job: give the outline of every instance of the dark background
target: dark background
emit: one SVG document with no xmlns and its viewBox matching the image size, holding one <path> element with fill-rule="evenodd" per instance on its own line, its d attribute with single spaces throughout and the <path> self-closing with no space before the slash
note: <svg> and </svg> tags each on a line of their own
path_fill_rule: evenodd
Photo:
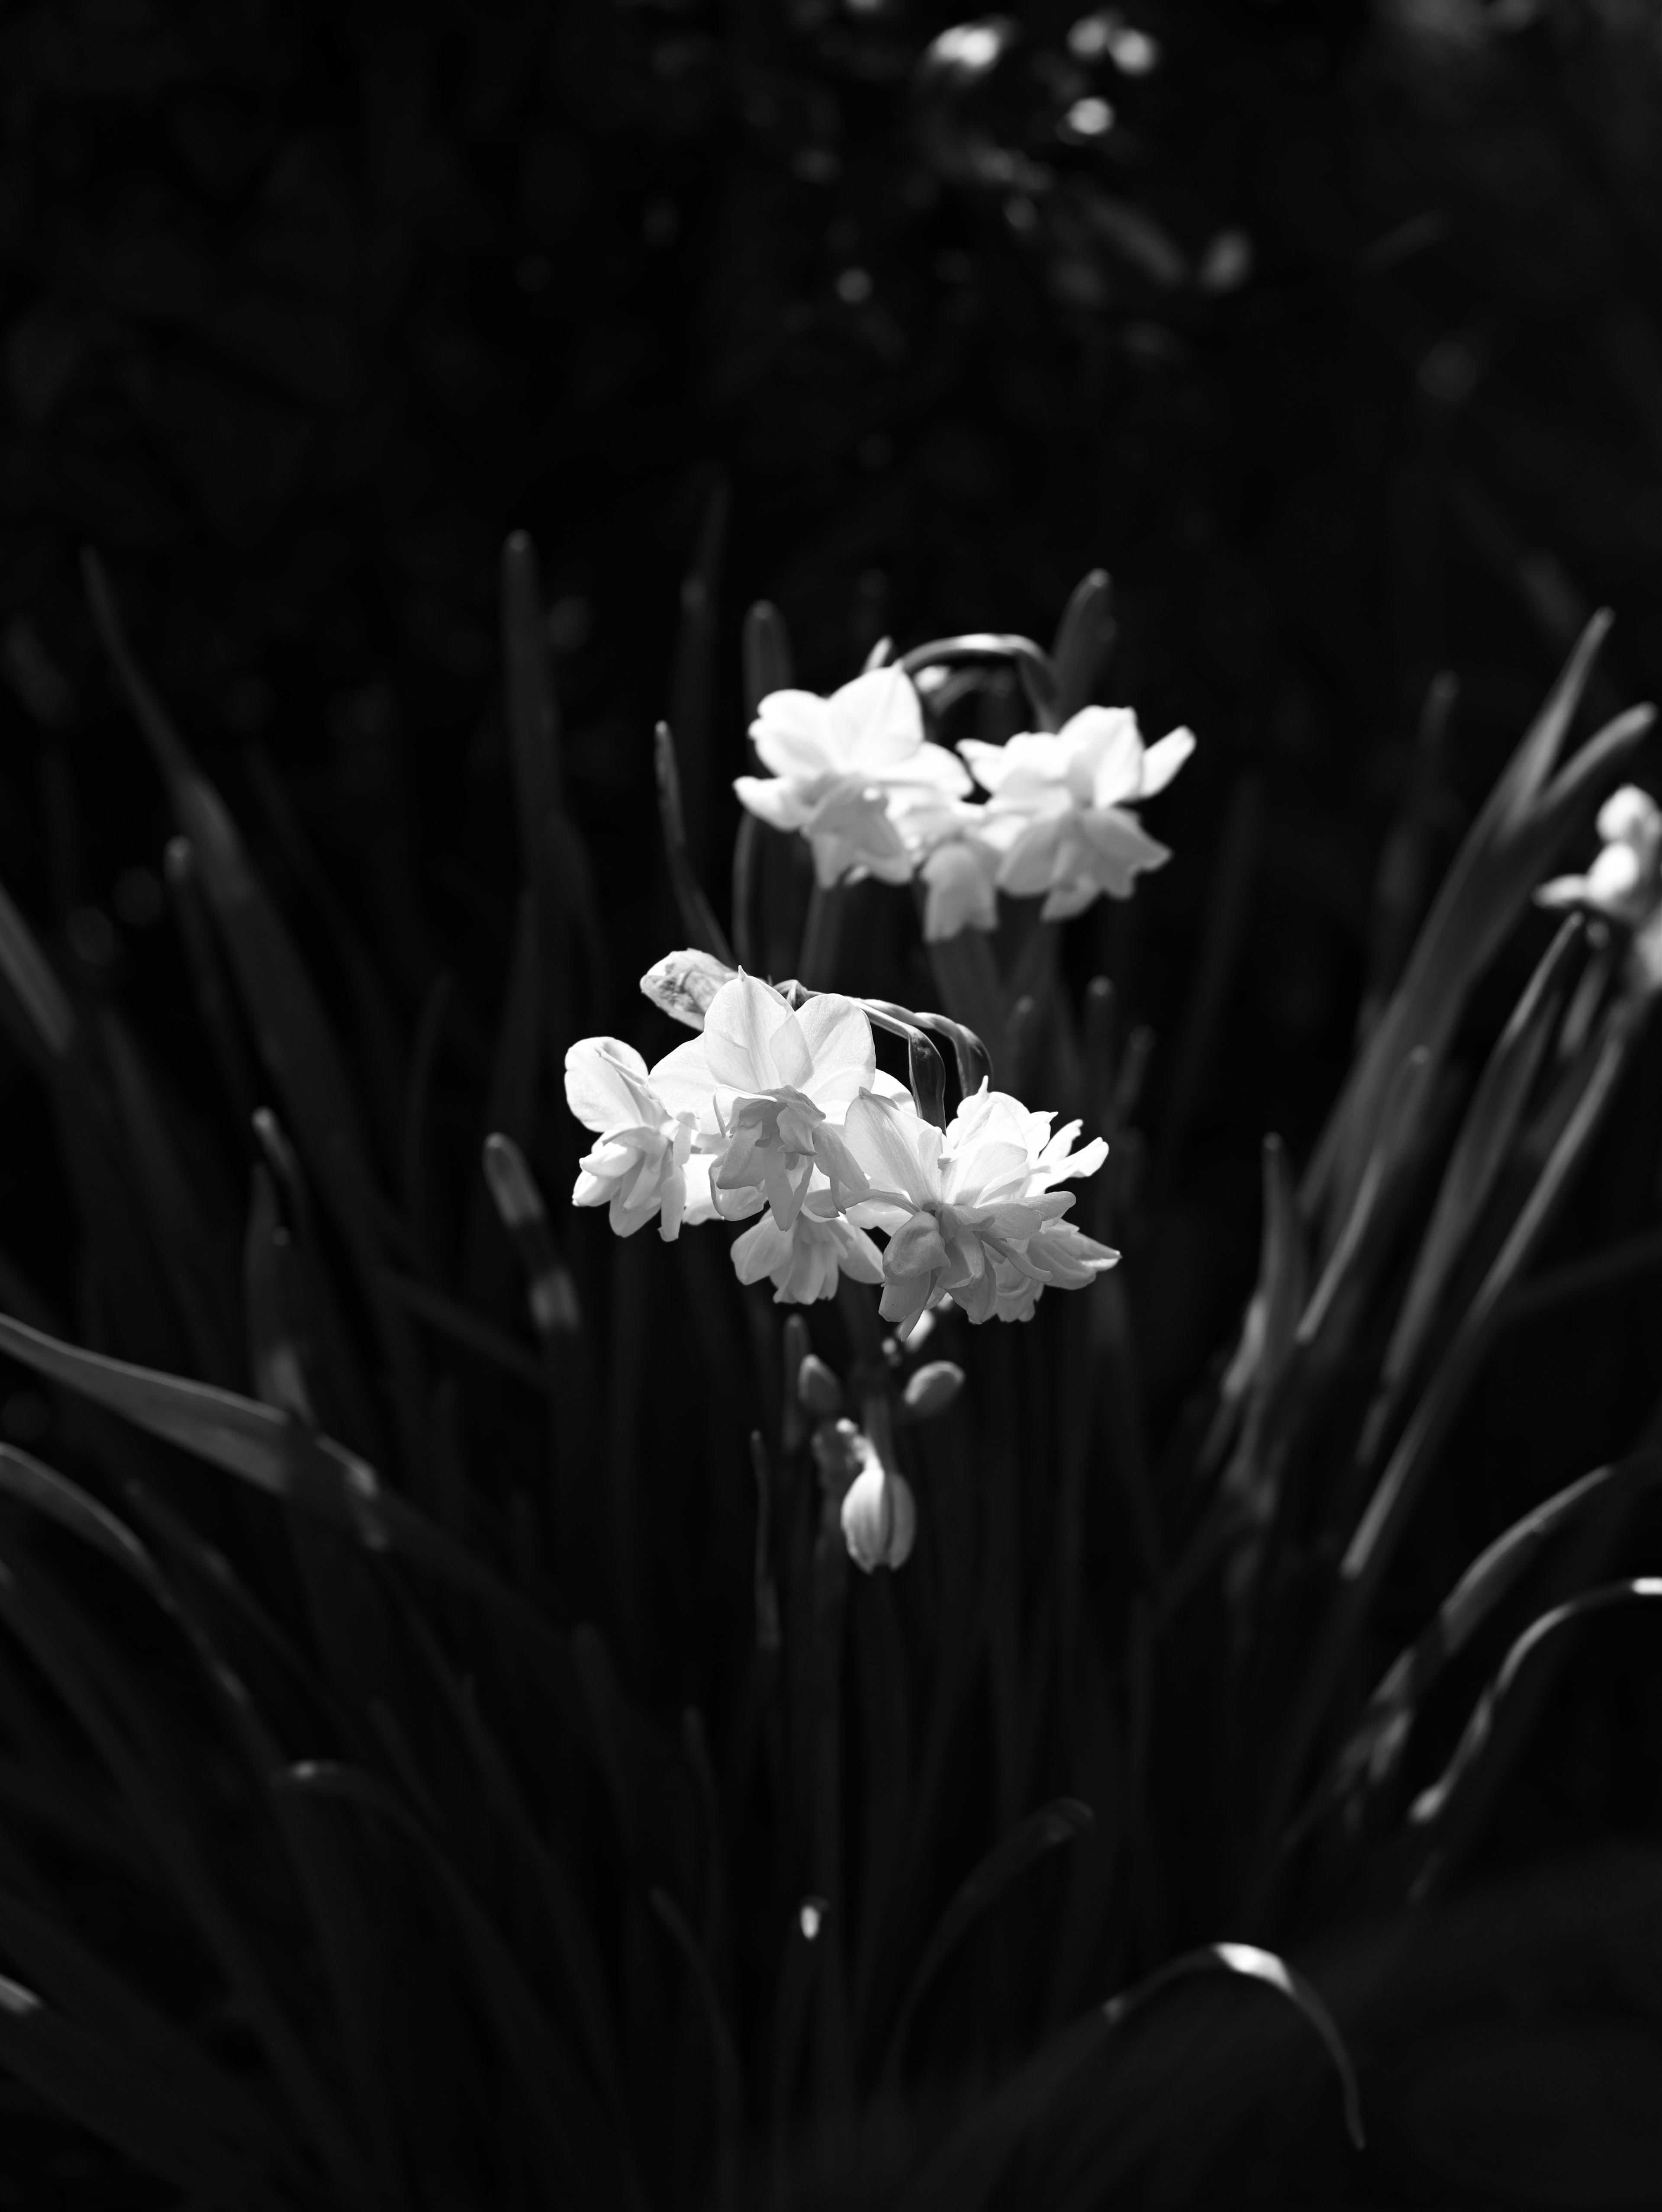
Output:
<svg viewBox="0 0 1662 2212">
<path fill-rule="evenodd" d="M 418 4 L 18 0 L 1 9 L 0 876 L 88 1000 L 108 999 L 146 1032 L 187 1100 L 212 1091 L 158 880 L 165 801 L 94 648 L 76 559 L 101 550 L 143 659 L 305 933 L 309 849 L 412 1027 L 436 970 L 456 969 L 482 1066 L 512 933 L 513 836 L 497 672 L 496 555 L 506 531 L 529 528 L 541 552 L 571 807 L 594 860 L 618 994 L 588 1025 L 637 1032 L 630 977 L 677 938 L 651 812 L 651 724 L 700 674 L 674 667 L 682 579 L 703 547 L 720 581 L 691 805 L 695 843 L 720 907 L 743 756 L 738 630 L 762 594 L 782 607 L 807 684 L 846 681 L 876 639 L 995 627 L 1049 637 L 1070 586 L 1093 563 L 1114 574 L 1121 629 L 1106 691 L 1202 743 L 1156 823 L 1179 857 L 1126 908 L 1081 924 L 1068 958 L 1081 977 L 1101 964 L 1159 1038 L 1145 1113 L 1160 1173 L 1132 1285 L 1154 1418 L 1167 1426 L 1237 1312 L 1255 1266 L 1260 1133 L 1307 1148 L 1351 1050 L 1360 1001 L 1402 954 L 1377 917 L 1377 861 L 1393 823 L 1416 827 L 1423 897 L 1590 608 L 1617 610 L 1599 706 L 1662 690 L 1654 604 L 1662 564 L 1662 27 L 1640 0 L 1140 4 L 1069 47 L 1072 8 L 1022 7 L 997 65 L 968 83 L 923 58 L 951 11 L 900 0 Z M 1519 1506 L 1628 1442 L 1654 1392 L 1655 1279 L 1515 1332 L 1473 1398 L 1451 1525 L 1426 1551 L 1427 1597 Z M 1543 1759 L 1538 1821 L 1653 1820 L 1655 1786 L 1597 1729 L 1650 1735 L 1654 1692 L 1574 1667 L 1581 1716 Z M 9 1051 L 0 1062 L 0 1244 L 58 1303 L 72 1305 L 75 1262 L 43 1098 Z M 1659 1065 L 1643 1057 L 1549 1259 L 1572 1257 L 1655 1219 Z M 1415 750 L 1427 684 L 1448 667 L 1462 694 L 1442 747 Z M 1527 932 L 1479 1012 L 1493 1027 L 1537 946 Z M 472 1173 L 472 1120 L 457 1117 L 457 1179 Z M 1088 99 L 1112 110 L 1105 133 L 1077 127 Z"/>
</svg>

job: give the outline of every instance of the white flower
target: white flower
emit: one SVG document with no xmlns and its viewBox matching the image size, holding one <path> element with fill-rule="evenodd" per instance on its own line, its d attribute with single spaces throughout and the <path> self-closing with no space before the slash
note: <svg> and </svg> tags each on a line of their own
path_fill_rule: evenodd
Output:
<svg viewBox="0 0 1662 2212">
<path fill-rule="evenodd" d="M 1639 928 L 1662 902 L 1662 811 L 1650 794 L 1635 786 L 1624 786 L 1606 798 L 1596 820 L 1603 848 L 1586 875 L 1561 877 L 1537 888 L 1535 902 L 1547 907 L 1580 906 L 1633 928 Z"/>
<path fill-rule="evenodd" d="M 765 696 L 751 733 L 770 778 L 740 777 L 734 787 L 743 805 L 776 829 L 802 831 L 813 848 L 819 882 L 825 886 L 871 874 L 892 884 L 909 881 L 916 862 L 895 818 L 910 805 L 938 795 L 966 795 L 971 785 L 959 761 L 926 738 L 917 696 L 904 672 L 890 667 L 866 672 L 827 698 L 791 689 Z"/>
<path fill-rule="evenodd" d="M 1088 707 L 1071 718 L 1058 733 L 1020 733 L 1001 746 L 966 739 L 959 749 L 990 795 L 981 834 L 1001 850 L 997 887 L 1014 896 L 1045 895 L 1044 920 L 1061 920 L 1082 911 L 1099 893 L 1128 897 L 1136 874 L 1162 865 L 1170 851 L 1150 837 L 1127 807 L 1164 789 L 1195 748 L 1192 734 L 1179 728 L 1146 749 L 1130 709 Z"/>
<path fill-rule="evenodd" d="M 732 1248 L 734 1267 L 740 1280 L 746 1285 L 769 1277 L 776 1286 L 775 1304 L 807 1304 L 834 1296 L 840 1270 L 858 1281 L 874 1284 L 883 1279 L 882 1258 L 872 1238 L 837 1213 L 816 1211 L 816 1195 L 812 1194 L 787 1228 L 782 1228 L 770 1211 L 735 1240 Z"/>
<path fill-rule="evenodd" d="M 983 1322 L 1004 1309 L 1011 1318 L 1026 1317 L 1043 1286 L 1081 1287 L 1118 1256 L 1060 1218 L 1073 1204 L 1072 1195 L 1052 1191 L 1058 1180 L 1096 1171 L 1107 1154 L 1099 1138 L 1075 1154 L 1068 1150 L 1080 1126 L 1074 1122 L 1051 1138 L 1050 1115 L 1031 1114 L 1020 1102 L 984 1086 L 960 1106 L 947 1131 L 937 1130 L 894 1100 L 867 1092 L 847 1110 L 840 1142 L 871 1188 L 847 1207 L 850 1221 L 887 1231 L 881 1312 L 904 1341 L 921 1313 L 949 1294 L 973 1323 Z"/>
<path fill-rule="evenodd" d="M 701 1148 L 715 1155 L 711 1176 L 715 1206 L 727 1218 L 757 1211 L 764 1195 L 779 1230 L 789 1231 L 810 1188 L 821 1127 L 839 1124 L 851 1101 L 867 1087 L 899 1087 L 878 1074 L 869 1021 L 854 1000 L 829 994 L 811 998 L 798 1013 L 772 988 L 742 972 L 718 991 L 705 1009 L 703 1035 L 677 1048 L 653 1069 L 653 1081 L 670 1109 L 693 1119 Z M 837 1188 L 832 1176 L 824 1180 L 828 1192 Z"/>
<path fill-rule="evenodd" d="M 707 1175 L 689 1158 L 697 1133 L 697 1116 L 667 1103 L 639 1052 L 613 1037 L 581 1039 L 566 1053 L 566 1094 L 572 1113 L 601 1140 L 581 1162 L 572 1202 L 583 1206 L 606 1205 L 613 1231 L 628 1237 L 661 1214 L 660 1235 L 667 1242 L 677 1238 L 682 1221 L 713 1218 Z"/>
<path fill-rule="evenodd" d="M 955 796 L 940 793 L 897 808 L 892 819 L 927 889 L 923 931 L 926 942 L 936 942 L 955 936 L 965 927 L 990 931 L 997 927 L 996 878 L 1003 854 L 985 833 L 987 809 Z"/>
</svg>

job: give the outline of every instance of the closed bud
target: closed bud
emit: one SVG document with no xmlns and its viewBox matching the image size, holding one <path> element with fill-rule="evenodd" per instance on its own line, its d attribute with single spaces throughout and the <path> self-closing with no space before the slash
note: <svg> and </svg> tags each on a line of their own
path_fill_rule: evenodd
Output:
<svg viewBox="0 0 1662 2212">
<path fill-rule="evenodd" d="M 813 1431 L 812 1448 L 822 1488 L 828 1498 L 840 1504 L 872 1453 L 872 1446 L 853 1421 L 845 1418 L 821 1422 Z"/>
<path fill-rule="evenodd" d="M 843 1392 L 838 1377 L 824 1360 L 811 1352 L 801 1359 L 796 1376 L 796 1392 L 803 1407 L 818 1420 L 834 1420 L 843 1411 Z"/>
<path fill-rule="evenodd" d="M 654 965 L 641 979 L 640 990 L 652 1003 L 676 1020 L 696 1030 L 703 1030 L 705 1012 L 719 990 L 734 978 L 736 971 L 707 952 L 694 948 L 671 952 Z"/>
<path fill-rule="evenodd" d="M 911 1553 L 916 1534 L 916 1506 L 910 1488 L 904 1478 L 886 1469 L 869 1440 L 861 1436 L 863 1466 L 843 1501 L 840 1521 L 850 1558 L 867 1574 L 881 1566 L 898 1569 Z"/>
<path fill-rule="evenodd" d="M 930 1419 L 943 1413 L 953 1401 L 965 1382 L 965 1371 L 953 1362 L 942 1360 L 928 1363 L 919 1367 L 910 1378 L 904 1391 L 904 1404 L 913 1419 Z"/>
</svg>

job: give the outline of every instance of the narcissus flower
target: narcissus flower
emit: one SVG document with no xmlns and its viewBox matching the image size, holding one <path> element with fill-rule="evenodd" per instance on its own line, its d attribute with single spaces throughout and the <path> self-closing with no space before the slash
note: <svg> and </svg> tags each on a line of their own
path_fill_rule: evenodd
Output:
<svg viewBox="0 0 1662 2212">
<path fill-rule="evenodd" d="M 581 1040 L 567 1052 L 565 1080 L 568 1102 L 576 1119 L 600 1136 L 600 1142 L 581 1160 L 572 1202 L 583 1206 L 606 1205 L 612 1231 L 627 1237 L 661 1215 L 660 1235 L 667 1242 L 677 1238 L 682 1221 L 713 1218 L 707 1178 L 695 1170 L 689 1188 L 690 1154 L 697 1133 L 697 1114 L 673 1107 L 661 1096 L 640 1053 L 618 1039 L 602 1036 Z"/>
<path fill-rule="evenodd" d="M 1562 877 L 1538 887 L 1535 902 L 1547 907 L 1581 907 L 1630 927 L 1638 927 L 1662 902 L 1662 811 L 1649 793 L 1635 786 L 1625 786 L 1606 798 L 1596 820 L 1603 848 L 1586 875 Z"/>
<path fill-rule="evenodd" d="M 1059 732 L 1017 734 L 1002 745 L 967 739 L 959 746 L 978 781 L 990 794 L 980 834 L 999 849 L 998 888 L 1015 896 L 1044 896 L 1044 919 L 1059 921 L 1081 912 L 1100 894 L 1128 897 L 1136 875 L 1164 864 L 1170 851 L 1148 836 L 1129 807 L 1165 788 L 1194 749 L 1194 737 L 1181 728 L 1145 748 L 1135 714 L 1129 709 L 1088 707 L 1071 718 Z"/>
<path fill-rule="evenodd" d="M 870 1187 L 846 1207 L 851 1222 L 887 1232 L 881 1312 L 904 1341 L 921 1313 L 949 1294 L 973 1323 L 984 1322 L 1000 1310 L 1000 1298 L 1029 1311 L 1044 1286 L 1081 1287 L 1118 1257 L 1062 1220 L 1074 1199 L 1052 1188 L 1059 1180 L 1096 1171 L 1107 1152 L 1100 1139 L 1075 1154 L 1070 1149 L 1077 1122 L 1050 1137 L 1050 1115 L 1031 1114 L 1019 1101 L 983 1088 L 963 1102 L 947 1131 L 939 1130 L 894 1100 L 865 1093 L 848 1110 L 839 1141 Z"/>
<path fill-rule="evenodd" d="M 791 1230 L 814 1170 L 818 1129 L 840 1122 L 850 1103 L 864 1088 L 899 1087 L 878 1073 L 870 1022 L 855 1002 L 831 994 L 815 997 L 794 1012 L 778 992 L 742 972 L 717 991 L 704 1010 L 703 1034 L 671 1052 L 652 1072 L 652 1080 L 671 1110 L 692 1116 L 701 1148 L 715 1155 L 710 1177 L 715 1209 L 730 1218 L 755 1212 L 764 1196 L 780 1231 Z"/>
<path fill-rule="evenodd" d="M 914 858 L 917 873 L 926 887 L 923 933 L 926 942 L 938 942 L 957 935 L 965 927 L 989 932 L 998 925 L 996 879 L 1003 854 L 985 833 L 987 809 L 956 797 L 943 795 L 896 811 L 895 824 Z"/>
<path fill-rule="evenodd" d="M 882 1256 L 868 1235 L 835 1212 L 815 1211 L 817 1194 L 811 1192 L 806 1204 L 796 1212 L 788 1228 L 782 1226 L 770 1210 L 734 1241 L 732 1257 L 740 1281 L 748 1284 L 769 1278 L 776 1286 L 775 1304 L 808 1304 L 834 1296 L 840 1272 L 858 1281 L 874 1285 L 883 1279 Z"/>
<path fill-rule="evenodd" d="M 917 695 L 904 673 L 892 667 L 868 672 L 827 698 L 791 689 L 765 696 L 750 732 L 770 778 L 744 776 L 735 780 L 734 790 L 746 808 L 777 829 L 804 833 L 813 848 L 818 880 L 824 886 L 869 875 L 893 884 L 910 880 L 916 859 L 897 823 L 910 806 L 943 796 L 965 796 L 971 786 L 960 762 L 926 738 Z"/>
</svg>

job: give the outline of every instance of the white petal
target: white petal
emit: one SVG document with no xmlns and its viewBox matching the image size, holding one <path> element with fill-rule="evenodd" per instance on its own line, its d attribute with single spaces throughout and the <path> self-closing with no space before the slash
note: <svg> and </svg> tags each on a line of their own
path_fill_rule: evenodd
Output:
<svg viewBox="0 0 1662 2212">
<path fill-rule="evenodd" d="M 703 1043 L 715 1084 L 746 1092 L 767 1091 L 783 1082 L 800 1083 L 801 1075 L 786 1072 L 788 1067 L 807 1070 L 810 1064 L 794 1014 L 781 996 L 755 977 L 742 973 L 717 994 L 706 1012 Z"/>
<path fill-rule="evenodd" d="M 691 1113 L 702 1128 L 715 1128 L 711 1097 L 715 1086 L 703 1036 L 699 1036 L 675 1048 L 655 1064 L 651 1073 L 652 1086 L 670 1114 Z"/>
<path fill-rule="evenodd" d="M 870 1023 L 861 1008 L 847 997 L 828 994 L 810 1000 L 801 1010 L 796 1019 L 812 1059 L 812 1073 L 802 1086 L 822 1109 L 847 1103 L 869 1084 L 875 1071 L 875 1055 Z"/>
<path fill-rule="evenodd" d="M 788 688 L 764 696 L 750 732 L 764 763 L 778 775 L 799 778 L 811 778 L 837 772 L 844 765 L 839 749 L 837 725 L 826 701 L 807 691 Z"/>
<path fill-rule="evenodd" d="M 826 703 L 840 760 L 863 771 L 883 772 L 905 764 L 925 743 L 921 710 L 916 691 L 906 675 L 896 666 L 867 672 L 835 692 Z"/>
<path fill-rule="evenodd" d="M 879 1190 L 903 1194 L 918 1206 L 927 1205 L 939 1196 L 940 1133 L 920 1120 L 908 1098 L 906 1108 L 867 1091 L 852 1103 L 843 1122 L 843 1135 L 856 1159 Z"/>
<path fill-rule="evenodd" d="M 776 829 L 787 832 L 800 829 L 811 812 L 813 802 L 803 794 L 813 787 L 783 777 L 764 779 L 743 775 L 734 780 L 734 791 L 747 811 Z"/>
<path fill-rule="evenodd" d="M 1140 797 L 1148 798 L 1166 788 L 1195 750 L 1196 738 L 1185 726 L 1172 732 L 1148 748 L 1143 757 Z"/>
<path fill-rule="evenodd" d="M 568 1103 L 575 1118 L 596 1133 L 659 1118 L 652 1110 L 651 1088 L 644 1060 L 633 1048 L 613 1037 L 600 1036 L 580 1040 L 569 1048 L 565 1057 L 565 1086 Z"/>
</svg>

